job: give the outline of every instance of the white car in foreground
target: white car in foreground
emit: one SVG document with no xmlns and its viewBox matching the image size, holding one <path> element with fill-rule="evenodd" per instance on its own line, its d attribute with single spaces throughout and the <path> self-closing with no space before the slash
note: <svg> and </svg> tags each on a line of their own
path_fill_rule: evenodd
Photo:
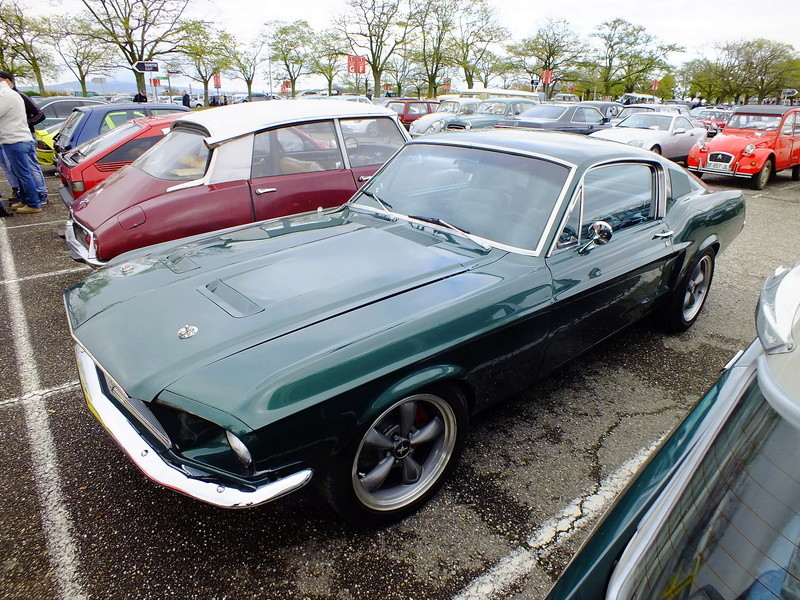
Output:
<svg viewBox="0 0 800 600">
<path fill-rule="evenodd" d="M 632 114 L 614 127 L 590 134 L 591 137 L 610 140 L 648 149 L 675 161 L 685 161 L 691 149 L 697 142 L 706 139 L 707 130 L 703 127 L 697 127 L 686 117 L 678 114 L 647 112 Z"/>
</svg>

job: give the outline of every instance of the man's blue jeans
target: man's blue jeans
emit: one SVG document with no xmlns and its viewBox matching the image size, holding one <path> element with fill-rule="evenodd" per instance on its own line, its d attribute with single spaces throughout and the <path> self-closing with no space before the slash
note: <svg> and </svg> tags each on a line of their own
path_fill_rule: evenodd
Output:
<svg viewBox="0 0 800 600">
<path fill-rule="evenodd" d="M 35 148 L 34 141 L 1 145 L 9 167 L 16 177 L 19 188 L 19 198 L 26 205 L 35 208 L 40 208 L 41 199 L 37 183 L 37 178 L 32 169 L 31 155 L 35 159 Z"/>
</svg>

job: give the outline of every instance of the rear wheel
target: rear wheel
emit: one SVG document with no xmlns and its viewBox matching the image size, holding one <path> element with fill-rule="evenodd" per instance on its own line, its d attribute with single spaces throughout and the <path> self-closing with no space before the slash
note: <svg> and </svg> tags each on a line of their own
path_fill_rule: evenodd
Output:
<svg viewBox="0 0 800 600">
<path fill-rule="evenodd" d="M 650 148 L 650 150 L 655 153 L 661 155 L 662 153 L 661 147 L 657 145 L 654 146 Z"/>
<path fill-rule="evenodd" d="M 761 170 L 752 177 L 752 185 L 755 190 L 763 190 L 767 185 L 772 174 L 772 160 L 767 158 Z"/>
<path fill-rule="evenodd" d="M 792 182 L 793 181 L 800 181 L 800 165 L 797 165 L 792 168 L 791 175 Z"/>
<path fill-rule="evenodd" d="M 664 306 L 662 315 L 665 327 L 672 332 L 681 332 L 690 328 L 698 318 L 708 296 L 712 282 L 715 266 L 715 252 L 713 248 L 708 248 L 698 256 L 677 287 L 670 295 L 666 305 Z"/>
<path fill-rule="evenodd" d="M 455 466 L 463 445 L 468 422 L 468 410 L 463 396 L 454 390 L 443 388 L 411 395 L 393 404 L 378 417 L 347 450 L 334 458 L 322 484 L 322 492 L 337 512 L 354 524 L 384 525 L 400 519 L 419 509 L 438 489 Z"/>
</svg>

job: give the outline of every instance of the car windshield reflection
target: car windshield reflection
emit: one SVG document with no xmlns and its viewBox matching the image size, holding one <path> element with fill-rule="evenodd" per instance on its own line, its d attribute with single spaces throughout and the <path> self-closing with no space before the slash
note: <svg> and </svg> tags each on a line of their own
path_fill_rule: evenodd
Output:
<svg viewBox="0 0 800 600">
<path fill-rule="evenodd" d="M 532 249 L 537 247 L 569 174 L 569 167 L 539 158 L 519 156 L 472 148 L 420 144 L 407 146 L 354 199 L 354 204 L 368 206 L 384 213 L 389 206 L 392 213 L 403 216 L 420 215 L 450 224 L 482 239 L 517 248 Z"/>
<path fill-rule="evenodd" d="M 670 115 L 650 113 L 636 113 L 622 120 L 618 126 L 622 127 L 648 129 L 656 129 L 662 131 L 668 131 L 672 122 L 672 118 Z"/>
</svg>

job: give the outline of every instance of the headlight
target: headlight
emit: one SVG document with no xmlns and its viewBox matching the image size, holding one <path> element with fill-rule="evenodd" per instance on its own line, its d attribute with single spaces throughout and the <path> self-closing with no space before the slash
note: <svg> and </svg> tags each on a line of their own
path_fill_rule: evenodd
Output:
<svg viewBox="0 0 800 600">
<path fill-rule="evenodd" d="M 444 119 L 439 119 L 441 120 L 434 121 L 427 129 L 426 133 L 435 133 L 439 132 L 443 129 L 444 125 Z"/>
<path fill-rule="evenodd" d="M 471 122 L 467 122 L 465 125 L 465 129 L 469 130 L 470 129 L 472 128 L 472 124 Z"/>
<path fill-rule="evenodd" d="M 632 140 L 628 142 L 628 145 L 630 145 L 638 147 L 642 147 L 644 142 L 642 141 L 644 140 Z"/>
<path fill-rule="evenodd" d="M 748 156 L 753 154 L 755 150 L 755 145 L 753 144 L 748 144 L 744 149 L 742 154 L 745 156 Z"/>
<path fill-rule="evenodd" d="M 226 429 L 225 433 L 228 443 L 232 450 L 243 464 L 244 466 L 249 467 L 252 462 L 252 457 L 247 447 L 239 438 Z"/>
</svg>

